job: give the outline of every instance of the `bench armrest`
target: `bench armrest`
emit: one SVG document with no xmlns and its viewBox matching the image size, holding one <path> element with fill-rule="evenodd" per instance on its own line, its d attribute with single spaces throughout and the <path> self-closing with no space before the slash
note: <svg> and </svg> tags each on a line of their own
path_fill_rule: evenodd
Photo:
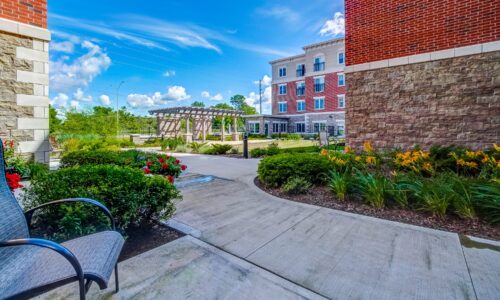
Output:
<svg viewBox="0 0 500 300">
<path fill-rule="evenodd" d="M 68 199 L 58 200 L 46 203 L 31 209 L 25 212 L 25 216 L 27 221 L 28 226 L 31 227 L 31 221 L 33 214 L 35 211 L 48 206 L 57 205 L 68 203 L 77 202 L 81 202 L 91 204 L 97 207 L 110 219 L 113 230 L 116 230 L 115 222 L 111 213 L 108 208 L 96 200 L 84 198 L 70 198 Z"/>
</svg>

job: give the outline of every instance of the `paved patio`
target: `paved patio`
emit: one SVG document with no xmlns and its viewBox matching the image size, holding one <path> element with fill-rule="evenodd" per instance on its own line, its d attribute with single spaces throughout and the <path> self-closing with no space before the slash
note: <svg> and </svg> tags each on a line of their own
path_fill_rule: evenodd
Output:
<svg viewBox="0 0 500 300">
<path fill-rule="evenodd" d="M 184 200 L 178 204 L 178 211 L 169 224 L 191 235 L 183 238 L 121 263 L 122 291 L 112 298 L 163 299 L 317 299 L 322 297 L 333 299 L 500 299 L 500 242 L 463 237 L 451 233 L 434 230 L 287 201 L 266 194 L 253 185 L 258 161 L 190 155 L 180 157 L 192 173 L 218 176 L 211 182 L 182 187 Z M 61 289 L 45 297 L 48 299 L 70 296 L 71 289 Z M 89 294 L 92 299 L 107 298 L 109 292 L 100 293 L 95 286 Z"/>
</svg>

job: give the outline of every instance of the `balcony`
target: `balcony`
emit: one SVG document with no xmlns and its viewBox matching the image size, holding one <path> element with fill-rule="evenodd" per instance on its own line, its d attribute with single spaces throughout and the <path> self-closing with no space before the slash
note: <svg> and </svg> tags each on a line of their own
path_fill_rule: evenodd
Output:
<svg viewBox="0 0 500 300">
<path fill-rule="evenodd" d="M 314 89 L 316 93 L 320 92 L 324 92 L 325 84 L 323 83 L 319 84 L 315 84 L 314 86 Z"/>
<path fill-rule="evenodd" d="M 301 77 L 305 76 L 305 68 L 300 68 L 302 69 L 297 69 L 296 72 L 296 77 Z"/>
<path fill-rule="evenodd" d="M 297 87 L 296 90 L 296 95 L 299 96 L 304 96 L 305 94 L 305 86 L 300 86 L 302 87 Z"/>
<path fill-rule="evenodd" d="M 320 71 L 324 71 L 325 69 L 325 62 L 321 62 L 317 63 L 314 63 L 314 71 L 316 72 Z"/>
</svg>

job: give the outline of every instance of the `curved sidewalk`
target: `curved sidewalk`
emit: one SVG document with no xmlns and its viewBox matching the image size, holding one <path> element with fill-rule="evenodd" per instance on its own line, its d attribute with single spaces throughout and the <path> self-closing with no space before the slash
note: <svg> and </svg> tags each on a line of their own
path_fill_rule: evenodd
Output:
<svg viewBox="0 0 500 300">
<path fill-rule="evenodd" d="M 280 199 L 263 192 L 253 184 L 258 161 L 196 155 L 188 155 L 180 157 L 189 167 L 189 172 L 220 177 L 212 182 L 183 188 L 184 200 L 178 203 L 178 209 L 170 224 L 207 243 L 230 253 L 315 293 L 331 299 L 500 299 L 500 243 L 472 238 L 462 238 L 463 244 L 457 234 L 342 212 Z"/>
</svg>

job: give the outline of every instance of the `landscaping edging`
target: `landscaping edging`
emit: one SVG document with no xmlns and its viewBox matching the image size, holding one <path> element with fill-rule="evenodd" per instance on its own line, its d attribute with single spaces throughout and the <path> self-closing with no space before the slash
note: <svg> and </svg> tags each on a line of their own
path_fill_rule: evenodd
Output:
<svg viewBox="0 0 500 300">
<path fill-rule="evenodd" d="M 453 232 L 459 234 L 470 235 L 500 241 L 500 226 L 493 226 L 475 219 L 473 220 L 466 220 L 456 217 L 447 215 L 443 220 L 424 212 L 398 208 L 387 208 L 377 209 L 365 204 L 360 200 L 351 198 L 343 202 L 338 201 L 328 188 L 323 186 L 314 186 L 309 193 L 302 195 L 290 195 L 283 192 L 278 188 L 265 187 L 257 177 L 253 180 L 256 186 L 268 194 L 287 200 L 314 205 L 337 210 L 393 221 L 435 229 Z"/>
</svg>

